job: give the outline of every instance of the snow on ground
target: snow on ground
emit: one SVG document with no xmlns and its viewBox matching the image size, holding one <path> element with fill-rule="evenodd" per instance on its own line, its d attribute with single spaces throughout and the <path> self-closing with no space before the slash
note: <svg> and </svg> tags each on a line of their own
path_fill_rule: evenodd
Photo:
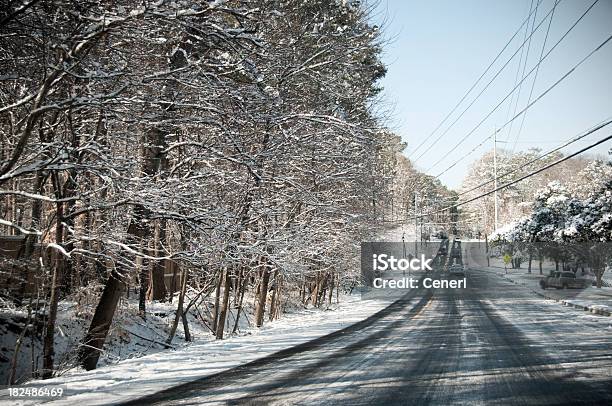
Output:
<svg viewBox="0 0 612 406">
<path fill-rule="evenodd" d="M 362 300 L 358 294 L 346 297 L 333 311 L 315 309 L 305 310 L 292 314 L 285 315 L 282 319 L 271 322 L 261 329 L 254 329 L 246 336 L 233 337 L 225 340 L 200 342 L 192 344 L 175 351 L 163 351 L 138 358 L 123 360 L 116 364 L 91 371 L 73 370 L 63 376 L 43 381 L 37 381 L 27 385 L 33 387 L 53 385 L 66 385 L 67 396 L 53 403 L 59 405 L 105 405 L 137 398 L 173 386 L 238 366 L 273 353 L 325 335 L 348 326 L 367 317 L 388 305 L 387 301 Z M 30 405 L 43 403 L 40 399 L 19 401 L 7 400 L 7 389 L 0 391 L 0 404 Z"/>
<path fill-rule="evenodd" d="M 167 346 L 163 344 L 167 338 L 168 332 L 176 311 L 176 301 L 163 303 L 155 302 L 147 303 L 147 315 L 146 320 L 139 316 L 137 297 L 128 298 L 122 297 L 102 354 L 97 366 L 109 365 L 127 358 L 133 358 L 165 350 Z M 55 355 L 56 374 L 62 375 L 74 367 L 78 346 L 89 325 L 95 306 L 94 300 L 86 300 L 60 302 L 58 310 L 57 329 L 55 337 Z M 28 316 L 25 312 L 16 310 L 0 311 L 0 346 L 3 358 L 0 367 L 0 382 L 7 383 L 10 368 L 8 366 L 14 355 L 15 342 L 23 329 Z M 18 367 L 16 373 L 16 383 L 22 383 L 31 378 L 32 360 L 37 361 L 40 368 L 42 357 L 42 342 L 27 335 L 18 355 Z M 196 339 L 211 336 L 210 331 L 193 310 L 188 315 L 191 335 Z M 181 346 L 185 341 L 182 323 L 180 323 L 173 341 L 174 346 Z M 244 316 L 239 324 L 241 329 L 248 327 Z M 40 316 L 37 325 L 41 330 L 44 322 Z M 230 313 L 230 322 L 234 321 L 234 313 Z M 246 306 L 245 312 L 249 312 L 250 301 Z"/>
<path fill-rule="evenodd" d="M 612 332 L 612 319 L 573 308 L 561 306 L 553 300 L 547 300 L 533 293 L 530 287 L 519 284 L 507 283 L 507 287 L 497 296 L 488 298 L 484 302 L 500 316 L 500 325 L 510 333 L 515 330 L 518 334 L 513 339 L 520 339 L 521 334 L 526 337 L 535 357 L 540 355 L 559 361 L 553 367 L 556 371 L 566 370 L 573 380 L 583 380 L 590 384 L 597 383 L 609 387 L 610 371 L 610 332 Z"/>
<path fill-rule="evenodd" d="M 174 313 L 175 304 L 149 304 L 147 321 L 137 322 L 139 317 L 130 317 L 119 324 L 123 327 L 112 334 L 110 340 L 124 340 L 119 347 L 123 349 L 117 354 L 116 344 L 104 347 L 113 349 L 102 356 L 99 368 L 89 372 L 77 369 L 63 370 L 63 375 L 49 380 L 28 382 L 27 387 L 37 387 L 53 385 L 66 385 L 67 396 L 53 403 L 93 405 L 121 402 L 229 369 L 336 331 L 366 318 L 389 304 L 386 298 L 362 300 L 360 293 L 356 291 L 351 295 L 346 295 L 328 310 L 316 309 L 300 309 L 283 315 L 281 319 L 267 323 L 259 329 L 241 325 L 242 334 L 218 341 L 196 320 L 190 320 L 190 325 L 196 338 L 195 342 L 184 345 L 181 323 L 177 335 L 177 350 L 165 350 L 151 340 L 165 342 L 165 325 Z M 414 229 L 394 228 L 385 231 L 380 237 L 380 241 L 400 241 L 405 232 L 406 241 L 414 237 Z M 70 337 L 81 337 L 83 325 L 78 329 L 61 335 L 59 349 L 66 352 L 79 342 Z M 60 330 L 64 320 L 69 320 L 72 313 L 68 307 L 60 311 Z M 10 402 L 10 404 L 41 404 L 40 399 L 33 401 Z M 0 404 L 7 400 L 7 389 L 0 392 Z M 137 312 L 137 308 L 129 308 L 130 313 Z M 134 307 L 135 303 L 126 303 L 127 306 Z"/>
<path fill-rule="evenodd" d="M 486 269 L 516 284 L 524 286 L 528 288 L 533 292 L 548 299 L 554 300 L 566 305 L 589 311 L 600 315 L 609 316 L 612 314 L 612 288 L 608 287 L 597 288 L 593 286 L 589 286 L 584 289 L 573 289 L 559 290 L 551 288 L 544 290 L 540 288 L 539 283 L 540 279 L 548 275 L 549 271 L 554 270 L 554 264 L 550 263 L 543 266 L 543 275 L 539 275 L 539 269 L 535 261 L 532 269 L 532 273 L 528 273 L 526 267 L 519 269 L 505 269 L 502 261 L 498 258 L 491 258 L 490 262 L 491 266 L 487 267 L 479 264 L 478 269 Z"/>
</svg>

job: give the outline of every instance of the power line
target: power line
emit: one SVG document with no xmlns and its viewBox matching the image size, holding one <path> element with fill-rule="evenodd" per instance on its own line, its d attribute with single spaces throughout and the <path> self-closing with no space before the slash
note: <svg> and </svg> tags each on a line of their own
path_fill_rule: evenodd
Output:
<svg viewBox="0 0 612 406">
<path fill-rule="evenodd" d="M 507 48 L 518 34 L 522 28 L 531 18 L 531 12 L 528 17 L 524 20 L 520 26 L 485 70 L 468 90 L 459 101 L 431 133 L 419 144 L 411 154 L 409 158 L 413 155 L 434 135 L 463 102 L 471 92 L 478 84 Z M 538 5 L 540 4 L 542 0 L 538 0 Z"/>
<path fill-rule="evenodd" d="M 559 84 L 568 77 L 581 65 L 595 53 L 598 51 L 612 39 L 612 35 L 611 35 L 567 72 L 559 79 L 548 88 L 522 110 L 499 128 L 493 133 L 486 137 L 481 143 L 477 145 L 468 153 L 456 161 L 444 170 L 434 177 L 437 178 L 451 169 L 458 163 L 470 155 L 498 132 L 505 128 L 510 123 L 520 116 L 535 104 Z M 455 148 L 478 128 L 501 104 L 501 103 L 496 106 L 496 108 L 492 111 L 458 144 L 453 148 Z M 428 169 L 429 170 L 439 163 L 444 158 L 449 155 L 449 152 Z"/>
<path fill-rule="evenodd" d="M 443 133 L 438 136 L 434 141 L 434 142 L 429 145 L 426 150 L 421 153 L 414 161 L 416 162 L 434 147 L 450 130 L 476 102 L 495 80 L 504 70 L 510 63 L 518 53 L 521 49 L 522 50 L 526 42 L 530 39 L 533 34 L 531 34 L 516 50 L 505 63 L 496 73 L 469 104 L 449 126 L 445 129 Z M 547 14 L 540 22 L 534 31 L 534 34 L 544 22 L 548 16 L 552 12 L 552 8 Z M 557 0 L 558 3 L 561 0 Z"/>
<path fill-rule="evenodd" d="M 605 142 L 612 139 L 612 135 L 608 135 L 608 136 L 580 150 L 562 158 L 554 162 L 527 174 L 517 179 L 502 185 L 487 192 L 481 194 L 475 197 L 465 201 L 431 212 L 420 215 L 416 217 L 423 217 L 432 215 L 465 205 L 466 204 L 487 196 L 497 191 L 500 191 L 521 181 L 544 171 L 576 156 Z"/>
<path fill-rule="evenodd" d="M 534 31 L 534 27 L 532 25 L 532 32 L 529 38 L 525 55 L 524 63 L 522 58 L 523 54 L 523 51 L 521 51 L 521 57 L 519 58 L 519 62 L 517 72 L 515 79 L 515 87 L 519 77 L 519 71 L 521 77 L 524 77 L 528 61 Z M 520 85 L 517 92 L 516 96 L 516 100 L 514 104 L 514 108 L 513 115 L 515 115 L 517 110 L 522 88 L 522 85 Z M 512 132 L 513 123 L 511 123 L 509 127 L 506 142 L 509 138 Z M 507 117 L 509 116 L 510 108 L 511 110 L 514 94 L 510 101 L 509 106 Z M 535 19 L 537 16 L 538 7 L 536 6 L 534 17 L 534 25 L 535 23 Z M 525 38 L 527 35 L 527 31 L 528 27 L 526 27 Z M 553 13 L 556 6 L 556 2 L 554 7 L 553 5 Z M 521 62 L 523 62 L 522 65 L 522 73 L 521 70 Z M 532 1 L 532 5 L 529 7 L 533 7 L 533 0 Z"/>
<path fill-rule="evenodd" d="M 487 142 L 492 137 L 498 132 L 500 131 L 512 121 L 514 120 L 526 111 L 566 78 L 572 73 L 583 63 L 591 56 L 600 49 L 612 39 L 612 34 L 601 44 L 590 53 L 586 56 L 577 64 L 536 98 L 533 102 L 528 105 L 520 112 L 493 133 L 485 138 L 482 142 L 474 147 L 471 151 L 455 162 L 439 174 L 434 177 L 438 178 L 452 168 L 458 163 L 465 158 L 470 155 L 479 148 Z"/>
<path fill-rule="evenodd" d="M 431 170 L 433 168 L 448 156 L 453 150 L 459 146 L 468 138 L 498 109 L 517 88 L 520 85 L 533 73 L 542 62 L 548 58 L 548 57 L 595 5 L 600 0 L 595 0 L 589 7 L 574 23 L 553 46 L 521 80 L 518 85 L 513 88 L 475 127 L 469 132 L 451 149 L 430 167 L 427 171 Z M 500 128 L 496 132 L 502 129 L 525 111 L 544 95 L 576 69 L 580 65 L 609 40 L 609 38 L 605 42 L 588 55 L 576 65 L 550 88 L 540 95 L 540 97 L 530 104 L 517 115 L 507 122 Z M 460 161 L 465 158 L 475 150 L 473 150 L 467 155 L 466 155 L 437 176 L 439 176 L 447 171 Z M 495 134 L 491 134 L 487 139 L 491 138 Z"/>
<path fill-rule="evenodd" d="M 554 4 L 552 12 L 542 46 L 539 58 L 542 58 L 547 42 L 554 15 L 555 10 L 558 3 Z M 514 141 L 511 152 L 514 152 L 517 143 L 523 128 L 527 114 L 525 113 L 522 117 L 520 126 L 517 134 Z M 528 104 L 530 103 L 532 98 L 539 71 L 539 66 L 536 70 L 528 98 L 527 103 Z"/>
<path fill-rule="evenodd" d="M 520 168 L 516 168 L 510 171 L 504 173 L 498 176 L 498 179 L 506 177 L 518 171 L 523 168 L 536 162 L 572 144 L 581 140 L 589 135 L 611 124 L 612 123 L 612 119 L 608 119 L 603 122 L 591 128 L 582 134 L 573 138 L 561 145 L 523 164 Z M 482 187 L 494 182 L 494 180 L 488 180 L 466 191 L 463 191 L 457 194 L 457 197 L 462 196 Z"/>
</svg>

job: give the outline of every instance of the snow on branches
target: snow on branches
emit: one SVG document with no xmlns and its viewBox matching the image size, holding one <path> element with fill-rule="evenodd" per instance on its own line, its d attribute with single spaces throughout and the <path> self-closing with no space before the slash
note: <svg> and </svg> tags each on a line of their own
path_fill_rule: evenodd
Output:
<svg viewBox="0 0 612 406">
<path fill-rule="evenodd" d="M 390 204 L 396 155 L 404 147 L 399 138 L 382 128 L 375 110 L 378 81 L 386 71 L 380 60 L 381 44 L 379 28 L 369 26 L 367 12 L 355 2 L 301 1 L 160 1 L 144 3 L 132 0 L 76 2 L 55 0 L 33 3 L 26 10 L 9 10 L 1 25 L 0 126 L 2 145 L 0 152 L 0 229 L 3 234 L 23 238 L 19 261 L 40 257 L 9 277 L 24 281 L 24 289 L 9 285 L 5 295 L 20 303 L 37 292 L 51 302 L 43 375 L 49 376 L 53 369 L 53 324 L 57 301 L 94 286 L 104 286 L 103 292 L 90 290 L 99 299 L 78 357 L 84 367 L 94 368 L 120 299 L 127 287 L 137 287 L 140 313 L 145 318 L 147 301 L 180 298 L 171 340 L 191 289 L 199 292 L 197 300 L 215 296 L 214 315 L 208 322 L 218 339 L 226 333 L 231 302 L 240 307 L 246 291 L 257 298 L 256 325 L 262 325 L 266 310 L 271 318 L 278 317 L 291 295 L 304 305 L 320 306 L 332 301 L 332 292 L 353 287 L 357 277 L 358 240 L 372 235 Z"/>
</svg>

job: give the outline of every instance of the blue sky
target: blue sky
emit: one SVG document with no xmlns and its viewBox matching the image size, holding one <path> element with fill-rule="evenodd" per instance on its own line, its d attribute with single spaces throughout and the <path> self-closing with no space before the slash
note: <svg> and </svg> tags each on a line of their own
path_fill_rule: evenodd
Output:
<svg viewBox="0 0 612 406">
<path fill-rule="evenodd" d="M 383 80 L 385 108 L 391 111 L 388 125 L 409 144 L 404 154 L 415 159 L 447 128 L 518 48 L 524 40 L 525 26 L 484 78 L 452 116 L 415 155 L 414 150 L 439 124 L 472 85 L 528 16 L 532 0 L 460 0 L 416 1 L 382 0 L 377 4 L 373 22 L 382 24 L 388 42 L 385 46 L 383 58 L 389 71 Z M 511 133 L 508 126 L 498 134 L 499 141 L 510 141 L 497 147 L 519 150 L 540 146 L 544 151 L 551 149 L 612 115 L 612 40 L 528 110 L 522 130 L 519 135 L 521 116 L 514 121 Z M 462 144 L 456 150 L 451 149 L 468 133 L 514 88 L 517 74 L 521 80 L 520 51 L 488 89 L 440 141 L 416 162 L 417 167 L 432 175 L 438 175 L 460 158 L 467 154 L 513 116 L 516 97 L 509 99 Z M 532 97 L 532 101 L 612 34 L 612 0 L 600 0 L 540 66 Z M 594 1 L 562 0 L 556 6 L 544 54 L 550 49 Z M 453 188 L 458 187 L 472 162 L 494 146 L 490 140 L 440 177 L 443 183 Z M 525 73 L 534 67 L 539 58 L 548 24 L 548 18 L 532 36 Z M 571 153 L 612 133 L 612 125 L 566 148 L 564 152 Z M 516 113 L 526 107 L 533 80 L 533 74 L 522 83 Z M 541 0 L 536 15 L 536 27 L 553 7 L 554 0 Z M 605 156 L 612 143 L 606 143 L 591 151 Z M 432 165 L 451 150 L 451 154 L 436 165 Z M 526 46 L 522 58 L 525 62 Z M 538 0 L 533 0 L 534 9 Z"/>
</svg>

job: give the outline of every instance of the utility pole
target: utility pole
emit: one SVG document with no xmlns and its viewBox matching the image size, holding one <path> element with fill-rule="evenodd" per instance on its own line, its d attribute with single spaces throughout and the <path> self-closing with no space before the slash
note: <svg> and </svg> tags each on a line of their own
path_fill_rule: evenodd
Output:
<svg viewBox="0 0 612 406">
<path fill-rule="evenodd" d="M 418 202 L 417 200 L 418 194 L 415 190 L 414 199 L 414 203 L 415 223 L 415 257 L 416 257 L 418 252 L 418 248 L 417 244 L 418 244 L 417 240 L 418 220 L 417 210 L 418 206 Z"/>
<path fill-rule="evenodd" d="M 497 163 L 497 149 L 496 147 L 498 143 L 506 143 L 506 141 L 497 141 L 497 134 L 498 130 L 495 127 L 494 136 L 494 155 L 493 159 L 494 163 L 494 190 L 495 188 L 494 197 L 494 230 L 497 230 L 498 226 L 498 194 L 497 190 L 498 186 Z"/>
<path fill-rule="evenodd" d="M 402 235 L 403 254 L 403 258 L 406 259 L 407 259 L 407 255 L 405 241 L 405 230 Z M 403 272 L 403 276 L 405 276 L 405 269 Z"/>
<path fill-rule="evenodd" d="M 498 194 L 497 189 L 498 185 L 497 180 L 497 161 L 496 152 L 497 138 L 496 133 L 497 135 L 497 130 L 495 127 L 494 136 L 494 154 L 493 158 L 494 164 L 494 217 L 494 231 L 497 230 L 498 224 Z"/>
<path fill-rule="evenodd" d="M 425 222 L 424 220 L 423 211 L 423 207 L 422 203 L 420 209 L 419 207 L 419 212 L 421 217 L 420 222 L 420 230 L 419 234 L 420 248 L 422 252 L 423 250 L 423 226 Z"/>
</svg>

